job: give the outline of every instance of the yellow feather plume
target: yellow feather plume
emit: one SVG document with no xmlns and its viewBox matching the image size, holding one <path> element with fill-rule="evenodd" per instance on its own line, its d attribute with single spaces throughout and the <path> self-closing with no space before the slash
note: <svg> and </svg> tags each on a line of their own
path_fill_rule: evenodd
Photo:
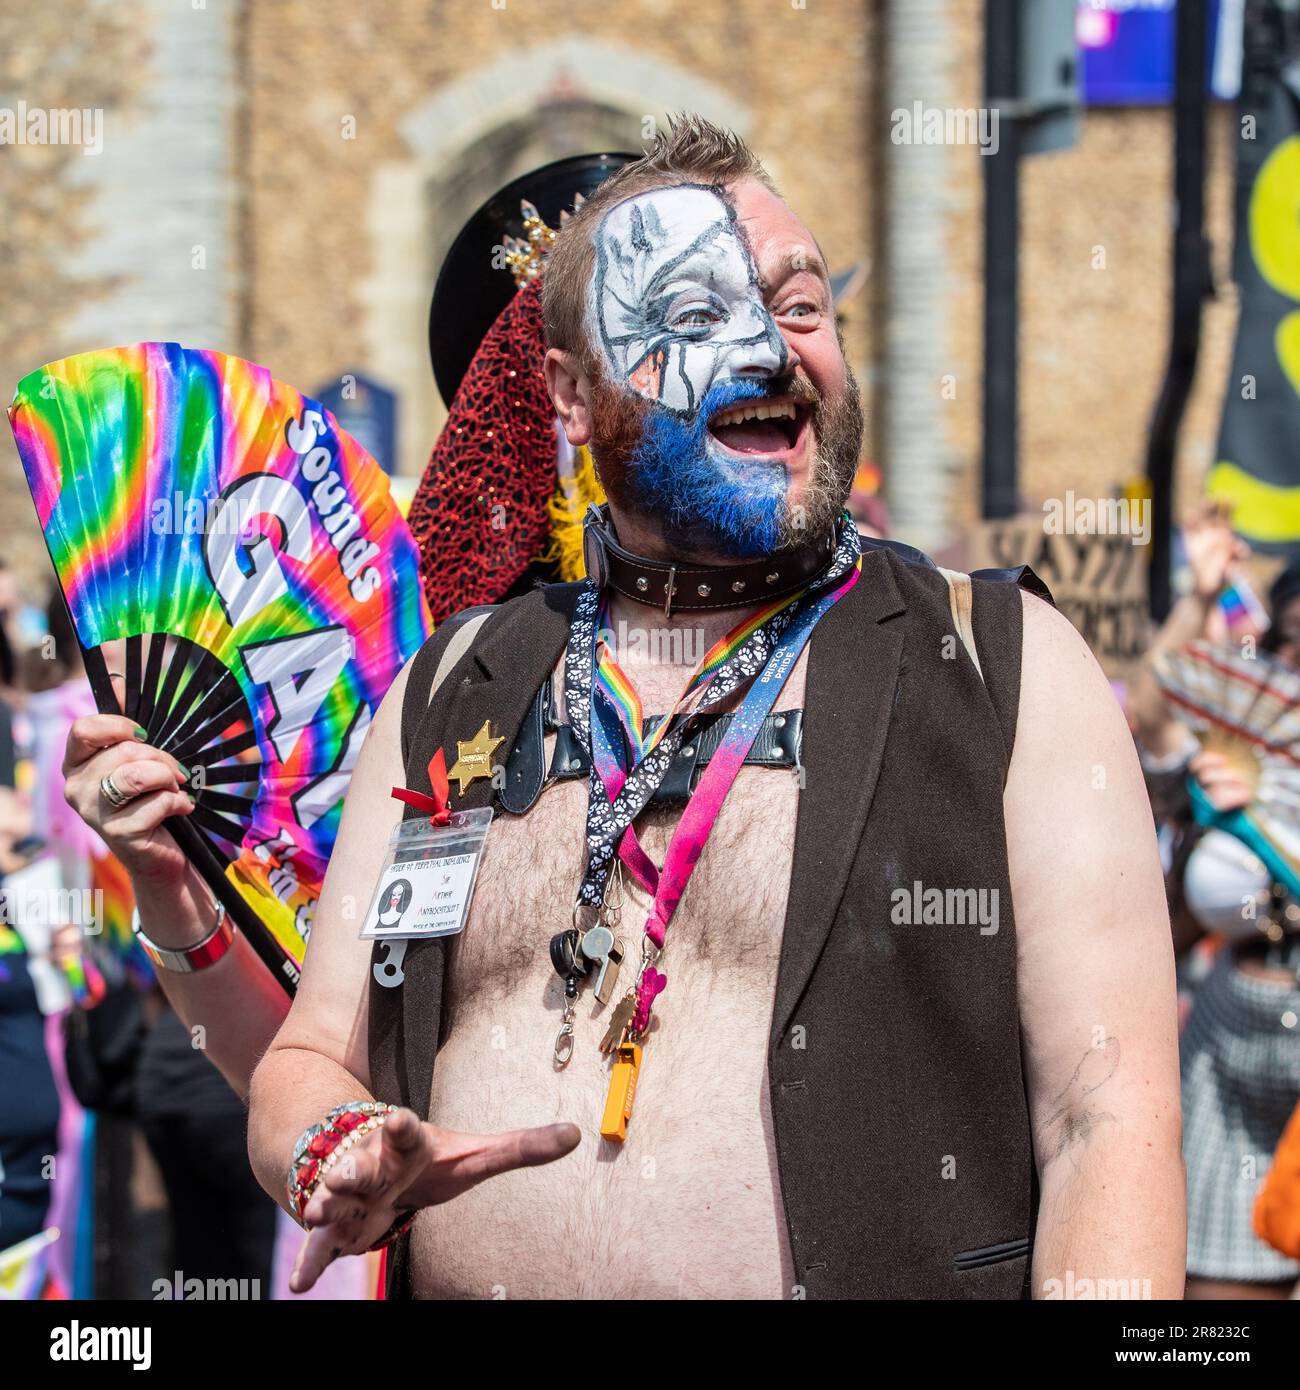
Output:
<svg viewBox="0 0 1300 1390">
<path fill-rule="evenodd" d="M 556 491 L 548 505 L 551 528 L 550 544 L 542 557 L 544 562 L 557 565 L 560 579 L 566 582 L 582 579 L 585 575 L 582 546 L 583 520 L 589 504 L 601 505 L 606 500 L 589 451 L 584 445 L 575 450 L 572 474 L 567 476 L 561 471 Z"/>
</svg>

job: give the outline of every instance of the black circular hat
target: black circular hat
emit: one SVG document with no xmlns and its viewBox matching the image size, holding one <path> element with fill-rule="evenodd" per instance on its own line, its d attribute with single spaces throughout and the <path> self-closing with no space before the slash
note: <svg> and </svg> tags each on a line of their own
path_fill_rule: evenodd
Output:
<svg viewBox="0 0 1300 1390">
<path fill-rule="evenodd" d="M 522 236 L 521 199 L 531 202 L 548 226 L 558 227 L 561 211 L 572 211 L 575 195 L 589 196 L 611 173 L 642 156 L 633 153 L 605 152 L 566 157 L 519 176 L 499 190 L 474 213 L 457 236 L 441 268 L 432 299 L 429 321 L 430 353 L 435 379 L 444 402 L 449 405 L 486 333 L 518 289 L 509 270 L 493 266 L 492 248 L 501 245 L 506 235 Z"/>
</svg>

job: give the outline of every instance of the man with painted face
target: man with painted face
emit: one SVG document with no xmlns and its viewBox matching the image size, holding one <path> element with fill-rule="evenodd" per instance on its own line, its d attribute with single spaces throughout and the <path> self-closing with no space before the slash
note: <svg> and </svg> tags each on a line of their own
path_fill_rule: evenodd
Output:
<svg viewBox="0 0 1300 1390">
<path fill-rule="evenodd" d="M 797 371 L 799 344 L 816 351 L 811 332 L 824 327 L 826 274 L 819 253 L 809 248 L 783 288 L 786 302 L 773 305 L 790 329 L 791 345 L 765 301 L 758 273 L 732 202 L 712 187 L 684 185 L 631 198 L 609 211 L 596 232 L 590 319 L 600 358 L 594 366 L 593 429 L 606 488 L 619 511 L 645 520 L 678 553 L 734 557 L 772 554 L 831 527 L 844 502 L 856 466 L 863 425 L 855 382 L 846 367 L 827 409 L 807 374 Z M 553 358 L 552 389 L 562 380 L 563 358 Z"/>
<path fill-rule="evenodd" d="M 1097 1287 L 1180 1294 L 1184 1227 L 1173 972 L 1160 870 L 1146 798 L 1125 723 L 1091 654 L 1049 603 L 1013 583 L 946 575 L 908 547 L 861 540 L 843 513 L 863 428 L 857 390 L 841 350 L 823 255 L 743 142 L 695 117 L 675 121 L 647 155 L 610 177 L 563 228 L 545 271 L 546 383 L 570 444 L 590 446 L 609 501 L 587 524 L 587 581 L 553 586 L 443 625 L 386 698 L 354 774 L 298 997 L 252 1082 L 250 1154 L 263 1185 L 313 1228 L 294 1281 L 305 1289 L 337 1255 L 387 1243 L 390 1297 L 1069 1297 Z M 389 796 L 403 785 L 435 806 L 450 768 L 450 810 L 495 808 L 461 932 L 373 946 L 357 934 L 395 823 L 424 813 Z"/>
</svg>

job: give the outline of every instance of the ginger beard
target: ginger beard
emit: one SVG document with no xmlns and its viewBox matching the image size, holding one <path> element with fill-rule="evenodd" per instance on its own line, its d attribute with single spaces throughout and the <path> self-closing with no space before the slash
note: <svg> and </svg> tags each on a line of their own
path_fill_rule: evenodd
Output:
<svg viewBox="0 0 1300 1390">
<path fill-rule="evenodd" d="M 847 366 L 844 388 L 828 400 L 797 370 L 791 371 L 785 340 L 764 303 L 754 262 L 730 204 L 716 189 L 684 184 L 639 195 L 609 210 L 594 236 L 595 260 L 590 301 L 590 340 L 599 347 L 591 374 L 592 452 L 604 488 L 617 508 L 651 520 L 681 554 L 744 558 L 773 553 L 824 533 L 842 510 L 857 467 L 863 424 L 858 386 Z M 790 467 L 803 459 L 803 474 L 796 489 Z"/>
</svg>

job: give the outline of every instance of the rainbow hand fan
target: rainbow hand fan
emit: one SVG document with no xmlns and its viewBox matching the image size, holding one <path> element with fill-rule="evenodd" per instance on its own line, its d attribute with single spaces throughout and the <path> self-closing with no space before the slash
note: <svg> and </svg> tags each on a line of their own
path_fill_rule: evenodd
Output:
<svg viewBox="0 0 1300 1390">
<path fill-rule="evenodd" d="M 8 415 L 100 711 L 125 713 L 192 772 L 195 811 L 167 827 L 288 990 L 296 984 L 324 871 L 337 833 L 343 796 L 366 731 L 390 683 L 430 630 L 414 545 L 380 468 L 320 405 L 240 358 L 165 342 L 83 353 L 46 366 L 21 381 Z M 124 676 L 124 703 L 115 695 L 110 673 Z"/>
<path fill-rule="evenodd" d="M 1194 779 L 1191 784 L 1192 804 L 1198 821 L 1227 831 L 1246 843 L 1263 861 L 1274 878 L 1300 898 L 1300 673 L 1270 655 L 1251 658 L 1197 640 L 1181 649 L 1158 655 L 1154 671 L 1167 699 L 1205 747 L 1226 755 L 1256 787 L 1253 803 L 1237 811 L 1217 812 Z"/>
</svg>

